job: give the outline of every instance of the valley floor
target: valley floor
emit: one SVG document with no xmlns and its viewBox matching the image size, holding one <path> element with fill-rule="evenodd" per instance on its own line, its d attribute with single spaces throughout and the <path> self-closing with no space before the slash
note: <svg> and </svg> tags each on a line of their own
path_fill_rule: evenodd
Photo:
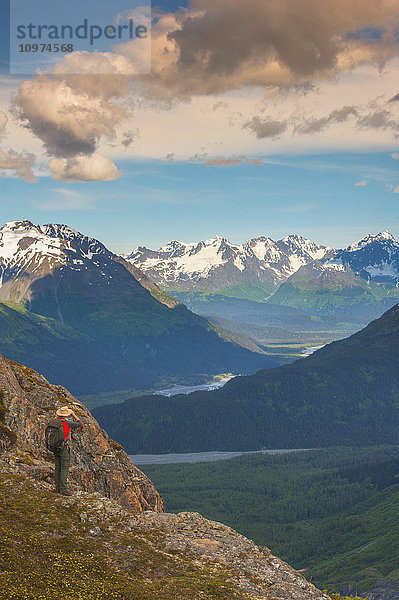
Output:
<svg viewBox="0 0 399 600">
<path fill-rule="evenodd" d="M 190 510 L 198 511 L 209 518 L 224 522 L 261 545 L 268 545 L 272 551 L 300 569 L 304 569 L 307 577 L 319 587 L 331 591 L 368 596 L 369 600 L 399 600 L 399 522 L 398 518 L 399 494 L 399 446 L 385 446 L 369 448 L 341 448 L 321 449 L 274 456 L 257 453 L 222 461 L 196 464 L 142 465 L 141 469 L 150 477 L 164 498 L 167 511 Z"/>
</svg>

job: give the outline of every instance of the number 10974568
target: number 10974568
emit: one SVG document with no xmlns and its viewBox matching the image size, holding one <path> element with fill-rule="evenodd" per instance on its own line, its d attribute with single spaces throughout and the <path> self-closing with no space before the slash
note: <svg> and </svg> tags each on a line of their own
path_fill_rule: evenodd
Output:
<svg viewBox="0 0 399 600">
<path fill-rule="evenodd" d="M 59 52 L 64 53 L 73 52 L 73 44 L 60 44 L 56 43 L 52 44 L 39 43 L 41 44 L 34 43 L 32 44 L 28 43 L 23 44 L 19 44 L 19 53 L 26 52 L 42 52 L 40 53 L 51 52 L 57 53 Z"/>
</svg>

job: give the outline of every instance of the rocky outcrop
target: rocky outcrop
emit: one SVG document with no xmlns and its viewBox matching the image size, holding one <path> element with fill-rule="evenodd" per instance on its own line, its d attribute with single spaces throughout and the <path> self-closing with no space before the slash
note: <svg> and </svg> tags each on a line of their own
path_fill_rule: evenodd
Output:
<svg viewBox="0 0 399 600">
<path fill-rule="evenodd" d="M 248 599 L 269 600 L 332 600 L 315 587 L 289 565 L 272 554 L 268 548 L 260 548 L 253 542 L 224 524 L 208 520 L 197 513 L 182 512 L 178 514 L 155 514 L 147 513 L 131 519 L 132 526 L 147 530 L 151 528 L 159 529 L 162 533 L 164 550 L 173 553 L 187 553 L 196 558 L 197 564 L 205 565 L 207 561 L 215 562 L 230 571 L 230 581 L 242 591 Z"/>
<path fill-rule="evenodd" d="M 4 519 L 0 524 L 0 536 L 4 523 L 9 523 L 17 509 L 24 518 L 11 534 L 16 554 L 20 553 L 26 525 L 35 530 L 42 511 L 46 512 L 43 528 L 42 550 L 49 560 L 39 563 L 42 574 L 40 582 L 42 597 L 47 597 L 46 575 L 52 564 L 54 551 L 63 564 L 63 580 L 79 586 L 80 598 L 125 598 L 175 600 L 322 600 L 332 600 L 287 564 L 270 553 L 269 549 L 257 546 L 251 541 L 223 524 L 207 520 L 198 514 L 185 512 L 177 514 L 148 512 L 134 514 L 122 508 L 119 504 L 96 493 L 78 492 L 71 498 L 49 495 L 49 485 L 44 482 L 30 482 L 26 479 L 0 472 L 0 506 Z M 5 590 L 16 589 L 25 597 L 27 577 L 6 571 Z M 73 552 L 74 559 L 71 563 L 62 548 L 62 540 L 57 522 L 58 518 L 67 527 L 68 553 Z M 84 579 L 76 582 L 76 570 L 81 568 L 82 562 L 85 566 Z M 24 561 L 22 570 L 25 575 L 31 575 L 32 566 Z M 5 558 L 6 567 L 12 559 L 18 564 L 18 556 Z M 38 508 L 36 516 L 28 509 L 32 504 Z M 90 560 L 95 560 L 95 574 L 90 569 Z M 88 557 L 81 548 L 91 548 Z M 111 569 L 111 577 L 104 564 L 104 560 Z M 85 595 L 86 586 L 90 586 L 90 595 Z M 9 532 L 6 528 L 7 541 L 11 543 Z M 50 553 L 45 544 L 50 538 Z"/>
<path fill-rule="evenodd" d="M 0 522 L 0 533 L 15 550 L 4 555 L 5 574 L 4 593 L 18 589 L 25 598 L 26 583 L 42 574 L 41 590 L 47 593 L 46 583 L 47 571 L 52 569 L 54 554 L 67 561 L 61 535 L 68 537 L 68 552 L 75 554 L 73 563 L 65 563 L 63 577 L 73 578 L 82 561 L 97 561 L 89 585 L 106 586 L 111 598 L 122 597 L 119 593 L 123 588 L 126 597 L 137 597 L 133 593 L 152 590 L 154 598 L 179 598 L 183 600 L 211 600 L 217 597 L 223 600 L 330 600 L 290 566 L 227 526 L 208 520 L 196 513 L 167 514 L 163 512 L 163 501 L 151 482 L 131 461 L 120 445 L 109 439 L 86 408 L 63 387 L 53 385 L 32 369 L 6 359 L 0 355 L 0 510 L 4 519 Z M 74 433 L 72 466 L 69 479 L 73 497 L 66 497 L 53 493 L 53 455 L 46 450 L 43 442 L 46 423 L 56 410 L 63 405 L 70 405 L 84 423 L 84 428 Z M 41 561 L 24 561 L 21 540 L 34 540 L 36 551 L 44 553 Z M 113 579 L 101 579 L 100 561 L 105 562 L 104 574 L 112 567 Z M 22 517 L 14 528 L 15 513 Z M 83 550 L 90 547 L 90 554 Z"/>
<path fill-rule="evenodd" d="M 71 407 L 84 424 L 83 430 L 73 433 L 72 452 L 72 461 L 69 478 L 71 490 L 81 489 L 90 492 L 98 491 L 103 496 L 117 500 L 123 507 L 136 511 L 163 511 L 163 501 L 151 482 L 132 462 L 121 446 L 109 438 L 85 406 L 61 386 L 52 385 L 41 375 L 29 368 L 4 358 L 0 354 L 0 389 L 2 396 L 0 403 L 0 460 L 4 465 L 13 466 L 13 470 L 22 472 L 36 479 L 51 482 L 53 478 L 53 455 L 44 447 L 44 433 L 47 422 L 61 406 L 67 405 Z"/>
</svg>

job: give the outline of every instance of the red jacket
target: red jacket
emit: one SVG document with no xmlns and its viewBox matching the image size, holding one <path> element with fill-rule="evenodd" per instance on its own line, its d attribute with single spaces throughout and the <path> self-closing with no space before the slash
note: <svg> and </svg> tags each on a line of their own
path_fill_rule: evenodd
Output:
<svg viewBox="0 0 399 600">
<path fill-rule="evenodd" d="M 82 428 L 83 424 L 81 420 L 73 421 L 68 420 L 64 417 L 57 417 L 62 421 L 64 430 L 65 447 L 69 448 L 69 443 L 71 439 L 71 430 L 74 429 Z"/>
</svg>

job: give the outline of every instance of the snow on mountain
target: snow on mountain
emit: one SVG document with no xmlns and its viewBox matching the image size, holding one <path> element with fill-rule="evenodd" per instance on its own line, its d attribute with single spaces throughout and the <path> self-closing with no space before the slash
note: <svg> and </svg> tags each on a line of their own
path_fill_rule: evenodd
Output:
<svg viewBox="0 0 399 600">
<path fill-rule="evenodd" d="M 298 235 L 290 235 L 278 241 L 263 236 L 249 240 L 242 244 L 233 244 L 225 238 L 218 236 L 199 242 L 184 243 L 174 240 L 157 250 L 139 247 L 125 258 L 143 271 L 161 287 L 171 290 L 216 290 L 246 283 L 268 283 L 275 289 L 301 268 L 317 260 L 319 270 L 351 271 L 379 283 L 397 284 L 399 280 L 399 243 L 388 230 L 377 235 L 369 235 L 344 249 L 336 250 L 315 243 Z"/>
<path fill-rule="evenodd" d="M 385 231 L 374 236 L 370 235 L 370 234 L 366 236 L 361 240 L 347 247 L 347 252 L 354 252 L 359 250 L 375 242 L 379 243 L 380 242 L 386 242 L 384 241 L 392 242 L 396 242 L 394 237 L 387 229 Z"/>
<path fill-rule="evenodd" d="M 64 269 L 90 272 L 90 285 L 110 283 L 115 273 L 116 261 L 122 262 L 139 282 L 150 291 L 155 287 L 150 279 L 164 289 L 188 291 L 197 290 L 215 291 L 244 284 L 261 285 L 271 293 L 302 267 L 313 264 L 320 270 L 351 272 L 376 282 L 399 285 L 399 243 L 388 230 L 376 235 L 370 235 L 342 250 L 334 250 L 297 235 L 290 235 L 278 241 L 263 236 L 251 239 L 241 244 L 235 244 L 218 235 L 204 241 L 185 243 L 173 240 L 158 250 L 139 247 L 124 259 L 117 257 L 98 240 L 85 236 L 66 225 L 52 224 L 37 226 L 29 221 L 17 221 L 5 224 L 0 230 L 0 297 L 9 298 L 14 296 L 10 286 L 21 275 L 18 291 L 35 279 L 52 273 L 56 267 L 62 274 Z"/>
<path fill-rule="evenodd" d="M 399 243 L 389 231 L 386 230 L 378 235 L 367 235 L 362 240 L 350 245 L 345 249 L 336 251 L 333 262 L 326 261 L 325 266 L 334 268 L 333 265 L 341 265 L 343 269 L 348 266 L 355 272 L 367 279 L 370 279 L 378 283 L 398 284 L 399 280 Z"/>
<path fill-rule="evenodd" d="M 142 287 L 149 291 L 160 302 L 170 307 L 176 305 L 177 301 L 168 297 L 137 267 L 111 252 L 99 241 L 84 235 L 66 225 L 60 224 L 49 224 L 38 226 L 26 220 L 7 223 L 0 229 L 0 298 L 18 301 L 30 295 L 29 288 L 35 280 L 57 273 L 58 278 L 65 279 L 73 272 L 80 272 L 82 276 L 82 285 L 88 285 L 97 288 L 106 285 L 113 289 L 118 284 L 122 291 L 124 279 L 123 275 L 125 268 Z"/>
<path fill-rule="evenodd" d="M 29 221 L 7 222 L 0 230 L 0 288 L 9 278 L 14 278 L 23 272 L 32 276 L 41 276 L 52 271 L 56 267 L 65 265 L 74 270 L 81 270 L 87 267 L 87 260 L 100 270 L 104 265 L 104 260 L 112 260 L 112 254 L 97 240 L 85 236 L 65 225 L 49 225 L 37 226 Z M 96 258 L 101 258 L 100 263 Z"/>
<path fill-rule="evenodd" d="M 193 285 L 203 284 L 207 289 L 215 289 L 247 282 L 269 283 L 275 287 L 302 266 L 314 260 L 322 258 L 331 250 L 295 234 L 276 242 L 267 237 L 258 237 L 241 244 L 234 244 L 219 236 L 200 242 L 183 243 L 178 241 L 171 241 L 156 251 L 141 247 L 135 249 L 126 259 L 137 266 L 162 287 L 169 289 L 188 289 Z"/>
</svg>

